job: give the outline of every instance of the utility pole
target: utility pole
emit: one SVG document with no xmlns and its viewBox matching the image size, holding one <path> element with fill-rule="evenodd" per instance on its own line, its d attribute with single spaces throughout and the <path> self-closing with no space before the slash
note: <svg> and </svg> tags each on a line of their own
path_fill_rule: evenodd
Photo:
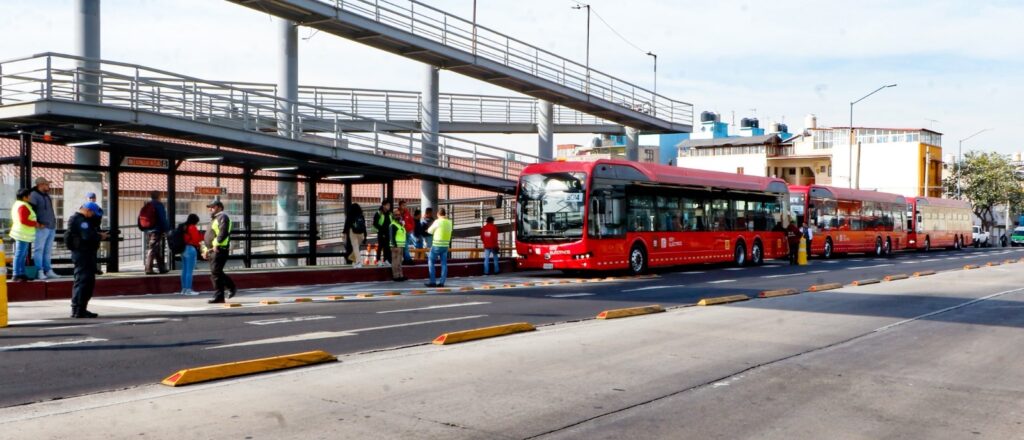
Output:
<svg viewBox="0 0 1024 440">
<path fill-rule="evenodd" d="M 870 93 L 855 101 L 850 102 L 849 123 L 849 134 L 848 167 L 848 187 L 853 189 L 853 160 L 852 153 L 855 139 L 854 138 L 853 115 L 853 108 L 855 104 L 860 102 L 874 94 L 886 88 L 895 87 L 898 85 L 894 83 L 894 84 L 885 85 L 878 88 Z M 858 187 L 859 185 L 859 175 L 858 177 Z"/>
<path fill-rule="evenodd" d="M 981 130 L 980 130 L 969 136 L 963 139 L 959 140 L 958 145 L 957 173 L 957 199 L 960 199 L 962 193 L 961 180 L 963 164 L 962 147 L 962 143 L 982 133 L 993 129 L 991 128 L 986 128 Z"/>
<path fill-rule="evenodd" d="M 571 8 L 577 10 L 585 8 L 587 11 L 586 34 L 586 66 L 585 88 L 585 92 L 589 94 L 590 78 L 590 70 L 589 66 L 590 52 L 590 24 L 591 6 L 588 4 L 577 4 Z"/>
</svg>

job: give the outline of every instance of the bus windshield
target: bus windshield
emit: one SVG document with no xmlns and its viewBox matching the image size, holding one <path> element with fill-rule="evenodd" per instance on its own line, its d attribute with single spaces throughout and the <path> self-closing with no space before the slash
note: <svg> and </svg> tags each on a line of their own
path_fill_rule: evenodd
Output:
<svg viewBox="0 0 1024 440">
<path fill-rule="evenodd" d="M 586 174 L 581 172 L 524 175 L 521 179 L 517 204 L 517 239 L 521 241 L 554 241 L 577 240 L 582 238 L 584 226 L 583 218 L 586 199 Z"/>
</svg>

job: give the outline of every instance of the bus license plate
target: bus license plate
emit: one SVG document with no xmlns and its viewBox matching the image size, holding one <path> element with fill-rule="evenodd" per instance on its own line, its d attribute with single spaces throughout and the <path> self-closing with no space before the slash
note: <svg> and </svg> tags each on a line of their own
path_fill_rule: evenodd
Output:
<svg viewBox="0 0 1024 440">
<path fill-rule="evenodd" d="M 550 269 L 554 269 L 554 267 L 553 263 L 544 263 L 543 265 L 543 269 L 550 270 Z"/>
</svg>

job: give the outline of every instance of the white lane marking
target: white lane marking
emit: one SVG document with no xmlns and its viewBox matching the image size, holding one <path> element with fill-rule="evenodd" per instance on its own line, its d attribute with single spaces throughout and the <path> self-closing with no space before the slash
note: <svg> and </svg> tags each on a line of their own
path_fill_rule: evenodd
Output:
<svg viewBox="0 0 1024 440">
<path fill-rule="evenodd" d="M 328 319 L 334 319 L 334 316 L 313 315 L 311 316 L 303 316 L 283 318 L 252 321 L 247 321 L 246 324 L 259 325 L 271 325 L 285 323 L 319 320 Z"/>
<path fill-rule="evenodd" d="M 565 294 L 560 294 L 546 295 L 547 297 L 554 298 L 568 298 L 575 297 L 592 296 L 596 295 L 593 293 L 569 293 Z"/>
<path fill-rule="evenodd" d="M 681 274 L 699 274 L 706 273 L 703 271 L 689 271 L 685 272 L 681 272 Z"/>
<path fill-rule="evenodd" d="M 776 278 L 785 277 L 796 276 L 805 275 L 808 273 L 806 272 L 800 272 L 802 273 L 784 274 L 762 276 L 762 278 Z"/>
<path fill-rule="evenodd" d="M 87 338 L 63 340 L 64 341 L 41 341 L 27 344 L 10 346 L 0 347 L 0 352 L 11 351 L 15 351 L 35 349 L 78 344 L 107 341 L 107 339 L 88 337 Z"/>
<path fill-rule="evenodd" d="M 937 258 L 933 259 L 921 260 L 922 263 L 933 262 L 941 260 Z"/>
<path fill-rule="evenodd" d="M 9 321 L 8 325 L 12 326 L 23 325 L 37 324 L 42 323 L 54 322 L 56 320 L 48 319 L 42 319 L 38 320 L 31 320 Z"/>
<path fill-rule="evenodd" d="M 663 286 L 651 286 L 639 288 L 623 290 L 623 292 L 631 292 L 640 291 L 653 290 L 673 288 L 681 287 L 685 287 L 685 285 L 667 285 Z"/>
<path fill-rule="evenodd" d="M 893 266 L 893 264 L 878 264 L 880 265 L 864 266 L 852 267 L 846 268 L 850 270 L 855 270 L 871 268 L 885 267 L 889 266 Z"/>
<path fill-rule="evenodd" d="M 739 267 L 736 267 L 732 268 L 727 268 L 724 270 L 729 271 L 739 271 L 744 270 L 747 268 Z"/>
<path fill-rule="evenodd" d="M 138 324 L 153 323 L 173 321 L 182 321 L 178 318 L 159 318 L 150 318 L 130 320 L 113 321 L 97 323 L 93 324 L 75 325 L 52 327 L 48 327 L 40 328 L 40 330 L 52 330 L 78 328 L 87 328 L 107 326 Z"/>
<path fill-rule="evenodd" d="M 418 308 L 414 308 L 393 310 L 381 311 L 375 313 L 379 314 L 383 314 L 416 311 L 437 309 L 470 306 L 492 304 L 489 302 L 465 302 L 467 303 L 462 303 L 443 305 L 437 305 Z"/>
<path fill-rule="evenodd" d="M 362 332 L 420 325 L 481 318 L 489 315 L 474 315 L 468 316 L 407 323 L 367 328 L 337 331 L 332 332 L 328 331 L 315 332 L 289 336 L 265 339 L 210 347 L 206 350 L 245 346 L 260 345 L 287 342 L 294 342 L 311 340 L 326 339 L 351 336 L 355 336 Z"/>
<path fill-rule="evenodd" d="M 897 326 L 947 312 L 961 308 L 980 302 L 1008 294 L 1018 292 L 1024 290 L 1024 288 L 1018 288 L 995 293 L 979 298 L 974 299 L 966 302 L 939 310 L 927 313 L 878 328 L 872 332 L 881 332 Z"/>
<path fill-rule="evenodd" d="M 958 258 L 959 257 L 949 257 L 945 258 L 945 260 L 954 260 Z"/>
<path fill-rule="evenodd" d="M 829 272 L 829 270 L 817 270 L 809 272 L 811 274 L 816 274 Z"/>
<path fill-rule="evenodd" d="M 917 264 L 922 262 L 920 261 L 903 261 L 905 262 L 901 262 L 901 264 Z"/>
<path fill-rule="evenodd" d="M 725 283 L 733 282 L 737 281 L 733 279 L 728 279 L 726 280 L 720 280 L 708 282 L 708 284 L 714 284 Z"/>
<path fill-rule="evenodd" d="M 865 260 L 862 259 L 852 259 L 848 261 L 856 262 L 860 262 Z"/>
<path fill-rule="evenodd" d="M 838 261 L 832 260 L 830 261 L 824 261 L 821 263 L 830 264 L 836 264 L 840 262 Z"/>
<path fill-rule="evenodd" d="M 110 307 L 131 309 L 152 311 L 173 312 L 181 313 L 188 312 L 192 312 L 210 310 L 206 307 L 188 307 L 158 304 L 154 304 L 132 301 L 94 300 L 92 302 L 93 305 Z"/>
</svg>

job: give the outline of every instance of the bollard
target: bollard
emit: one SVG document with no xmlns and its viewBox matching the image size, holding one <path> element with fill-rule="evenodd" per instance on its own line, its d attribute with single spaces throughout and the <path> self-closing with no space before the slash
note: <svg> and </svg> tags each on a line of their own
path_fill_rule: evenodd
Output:
<svg viewBox="0 0 1024 440">
<path fill-rule="evenodd" d="M 807 243 L 805 238 L 801 237 L 800 239 L 798 253 L 798 265 L 808 265 L 808 256 Z"/>
<path fill-rule="evenodd" d="M 8 310 L 7 287 L 7 279 L 6 258 L 4 246 L 1 239 L 0 242 L 0 328 L 8 327 Z"/>
</svg>

